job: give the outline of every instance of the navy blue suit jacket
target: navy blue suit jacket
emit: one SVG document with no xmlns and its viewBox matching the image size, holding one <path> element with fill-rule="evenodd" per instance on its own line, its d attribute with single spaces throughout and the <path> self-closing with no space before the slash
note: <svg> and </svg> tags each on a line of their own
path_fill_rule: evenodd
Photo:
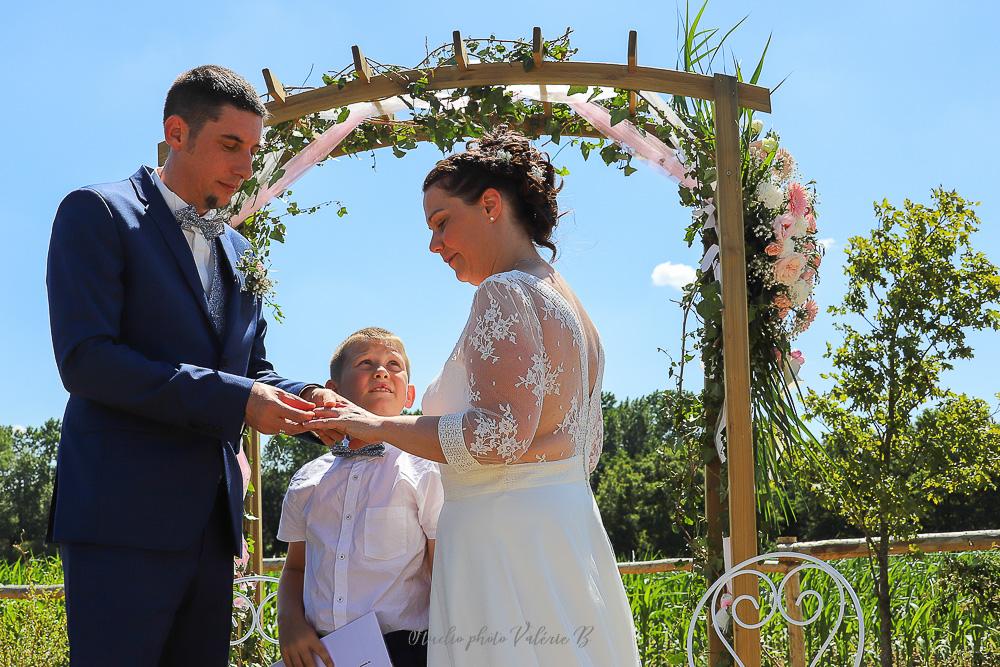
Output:
<svg viewBox="0 0 1000 667">
<path fill-rule="evenodd" d="M 202 535 L 222 481 L 228 492 L 234 552 L 239 548 L 242 531 L 242 484 L 237 460 L 246 404 L 254 380 L 297 394 L 306 385 L 280 378 L 266 359 L 264 341 L 266 326 L 260 300 L 241 288 L 243 278 L 235 266 L 248 243 L 237 231 L 227 227 L 221 238 L 220 261 L 223 279 L 229 282 L 224 336 L 218 336 L 212 326 L 205 295 L 189 245 L 152 179 L 150 168 L 142 167 L 129 180 L 77 189 L 63 200 L 55 218 L 48 256 L 47 281 L 52 339 L 60 376 L 70 395 L 64 415 L 50 525 L 49 540 L 167 550 L 189 547 Z"/>
</svg>

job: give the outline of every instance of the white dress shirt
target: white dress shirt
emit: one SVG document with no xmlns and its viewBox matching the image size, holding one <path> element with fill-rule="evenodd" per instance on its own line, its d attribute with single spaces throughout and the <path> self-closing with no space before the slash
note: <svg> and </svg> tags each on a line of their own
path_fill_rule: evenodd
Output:
<svg viewBox="0 0 1000 667">
<path fill-rule="evenodd" d="M 204 290 L 208 292 L 211 279 L 211 246 L 202 234 L 193 229 L 181 229 L 192 252 L 201 282 Z M 160 168 L 153 170 L 153 180 L 159 190 L 171 212 L 173 213 L 190 205 L 168 188 L 160 178 Z M 206 213 L 204 217 L 209 218 L 215 217 L 216 209 L 212 209 Z"/>
<path fill-rule="evenodd" d="M 277 537 L 284 542 L 305 542 L 304 610 L 307 620 L 320 633 L 328 633 L 371 611 L 375 611 L 383 634 L 400 630 L 427 630 L 431 571 L 426 557 L 427 540 L 434 539 L 443 496 L 438 465 L 388 445 L 382 458 L 361 457 L 343 458 L 326 454 L 306 464 L 293 476 L 284 499 Z"/>
</svg>

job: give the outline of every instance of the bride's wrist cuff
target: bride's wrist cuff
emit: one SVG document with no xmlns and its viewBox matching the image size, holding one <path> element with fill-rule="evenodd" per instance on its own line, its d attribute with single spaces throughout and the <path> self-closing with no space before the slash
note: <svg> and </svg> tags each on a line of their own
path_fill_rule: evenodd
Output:
<svg viewBox="0 0 1000 667">
<path fill-rule="evenodd" d="M 463 413 L 453 413 L 440 417 L 438 424 L 438 435 L 443 454 L 448 464 L 455 470 L 459 472 L 465 472 L 481 466 L 471 454 L 466 446 L 463 431 Z"/>
</svg>

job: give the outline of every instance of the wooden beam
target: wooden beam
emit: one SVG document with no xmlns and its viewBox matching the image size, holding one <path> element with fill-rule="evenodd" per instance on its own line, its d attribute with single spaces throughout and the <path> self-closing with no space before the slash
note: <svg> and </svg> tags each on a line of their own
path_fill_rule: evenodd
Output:
<svg viewBox="0 0 1000 667">
<path fill-rule="evenodd" d="M 739 115 L 738 80 L 732 76 L 717 73 L 714 77 L 717 184 L 715 202 L 717 207 L 722 275 L 722 304 L 725 401 L 727 417 L 726 433 L 729 480 L 729 512 L 732 561 L 735 565 L 758 554 L 754 460 L 750 403 L 750 379 L 745 240 L 741 170 L 741 153 L 738 123 Z M 736 625 L 735 630 L 735 649 L 745 667 L 760 667 L 761 651 L 759 630 L 743 628 Z M 757 600 L 759 583 L 755 577 L 747 575 L 733 579 L 733 599 L 744 596 Z M 745 600 L 738 609 L 734 607 L 731 611 L 749 625 L 757 622 L 757 608 Z"/>
<path fill-rule="evenodd" d="M 527 72 L 520 63 L 470 63 L 467 69 L 451 66 L 444 66 L 434 69 L 428 86 L 429 90 L 498 85 L 578 85 L 650 91 L 709 100 L 715 98 L 712 77 L 673 70 L 636 66 L 634 72 L 629 72 L 627 65 L 599 63 L 550 61 Z M 271 125 L 354 103 L 396 96 L 407 92 L 407 85 L 426 76 L 425 70 L 408 70 L 386 75 L 373 76 L 367 82 L 360 80 L 347 82 L 342 88 L 332 85 L 288 96 L 284 104 L 271 103 L 267 104 L 270 115 L 266 122 Z M 738 83 L 740 104 L 759 111 L 770 112 L 770 93 L 766 88 Z"/>
<path fill-rule="evenodd" d="M 469 66 L 467 49 L 459 31 L 455 30 L 453 33 L 454 55 L 457 67 L 462 71 L 467 71 Z"/>
<path fill-rule="evenodd" d="M 287 96 L 284 87 L 278 78 L 267 68 L 263 68 L 262 72 L 266 88 L 272 99 L 279 103 L 283 104 Z"/>
<path fill-rule="evenodd" d="M 354 63 L 355 71 L 359 80 L 365 84 L 369 84 L 373 78 L 371 69 L 359 46 L 354 44 L 352 47 L 352 55 Z"/>
<path fill-rule="evenodd" d="M 627 52 L 627 71 L 631 74 L 635 73 L 637 66 L 637 31 L 632 29 L 629 33 Z M 633 91 L 629 91 L 629 111 L 632 116 L 636 114 L 637 98 L 637 94 Z"/>
</svg>

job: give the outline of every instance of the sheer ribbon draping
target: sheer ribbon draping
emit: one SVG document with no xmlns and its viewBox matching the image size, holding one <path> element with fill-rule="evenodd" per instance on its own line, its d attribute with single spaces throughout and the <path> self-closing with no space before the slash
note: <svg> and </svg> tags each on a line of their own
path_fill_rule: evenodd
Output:
<svg viewBox="0 0 1000 667">
<path fill-rule="evenodd" d="M 569 94 L 569 87 L 564 85 L 522 85 L 506 87 L 514 98 L 566 104 L 606 137 L 617 143 L 639 160 L 687 188 L 696 188 L 699 184 L 687 174 L 682 151 L 671 147 L 652 134 L 641 130 L 627 119 L 613 124 L 609 111 L 596 102 L 614 96 L 611 91 L 588 90 Z M 335 123 L 285 164 L 281 176 L 271 181 L 278 168 L 278 155 L 271 155 L 258 179 L 262 183 L 270 183 L 253 197 L 243 202 L 239 212 L 231 221 L 232 226 L 238 226 L 286 190 L 314 166 L 323 160 L 361 124 L 373 116 L 388 115 L 408 109 L 427 109 L 429 103 L 407 96 L 398 96 L 378 101 L 357 103 L 348 106 L 348 116 L 344 121 Z M 678 132 L 690 136 L 691 132 L 659 93 L 643 91 L 638 94 Z M 712 270 L 716 280 L 722 282 L 718 245 L 713 244 L 705 253 L 701 263 L 702 273 Z M 724 408 L 716 425 L 715 444 L 722 462 L 726 460 L 722 436 L 727 421 Z M 450 99 L 450 90 L 437 93 L 442 105 L 460 108 L 468 104 L 469 98 Z M 714 203 L 710 200 L 700 211 L 707 214 L 704 229 L 714 228 L 716 224 Z M 340 110 L 321 112 L 320 117 L 334 120 L 339 116 Z"/>
</svg>

